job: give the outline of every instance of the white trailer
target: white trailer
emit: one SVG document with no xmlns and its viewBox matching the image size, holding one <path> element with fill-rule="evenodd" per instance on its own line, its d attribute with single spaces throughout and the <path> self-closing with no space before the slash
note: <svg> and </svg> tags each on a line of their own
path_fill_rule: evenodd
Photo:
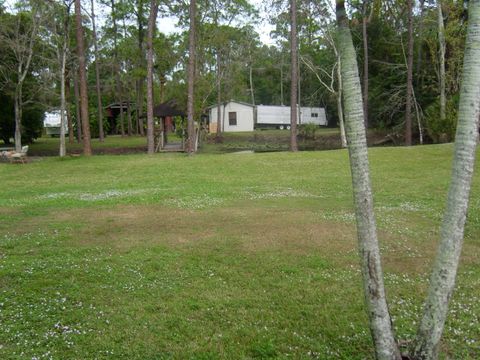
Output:
<svg viewBox="0 0 480 360">
<path fill-rule="evenodd" d="M 255 128 L 260 129 L 274 128 L 279 129 L 290 129 L 290 112 L 291 114 L 290 106 L 281 106 L 259 105 L 255 107 L 256 121 Z M 313 123 L 313 124 L 327 126 L 325 111 L 323 108 L 305 107 L 297 108 L 298 113 L 297 118 L 297 124 L 302 124 Z"/>
<path fill-rule="evenodd" d="M 310 123 L 315 124 L 319 126 L 327 126 L 328 124 L 326 117 L 325 109 L 324 108 L 312 107 L 302 107 L 301 110 L 300 123 L 302 124 L 306 124 Z"/>
<path fill-rule="evenodd" d="M 44 126 L 46 134 L 47 135 L 54 137 L 56 136 L 60 136 L 61 112 L 60 110 L 54 110 L 44 115 Z M 64 124 L 65 132 L 68 133 L 68 125 L 66 119 L 66 112 L 65 114 L 65 122 Z"/>
</svg>

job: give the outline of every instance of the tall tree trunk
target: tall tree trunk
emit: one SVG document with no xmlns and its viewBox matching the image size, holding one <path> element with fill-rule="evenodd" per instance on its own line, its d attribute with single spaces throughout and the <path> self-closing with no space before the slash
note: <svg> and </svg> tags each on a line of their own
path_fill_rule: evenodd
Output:
<svg viewBox="0 0 480 360">
<path fill-rule="evenodd" d="M 221 82 L 220 57 L 219 50 L 217 48 L 216 61 L 216 74 L 217 80 L 216 78 L 217 94 L 217 119 L 216 140 L 219 141 L 222 135 L 222 131 L 223 131 L 222 127 L 221 114 L 221 108 L 222 96 L 221 89 L 222 91 Z"/>
<path fill-rule="evenodd" d="M 69 70 L 67 75 L 66 76 L 66 81 L 65 85 L 66 89 L 65 91 L 66 93 L 66 100 L 67 104 L 66 108 L 68 127 L 69 138 L 69 142 L 71 145 L 74 141 L 74 137 L 73 124 L 71 112 L 71 98 L 70 79 L 71 71 Z"/>
<path fill-rule="evenodd" d="M 445 70 L 445 50 L 446 46 L 445 41 L 445 35 L 443 15 L 442 8 L 442 4 L 441 0 L 438 0 L 437 3 L 438 25 L 439 54 L 439 63 L 440 69 L 439 73 L 440 81 L 440 119 L 443 121 L 446 117 L 446 99 Z"/>
<path fill-rule="evenodd" d="M 298 114 L 297 109 L 298 64 L 298 56 L 297 33 L 297 17 L 296 0 L 290 0 L 290 5 L 291 29 L 290 33 L 291 59 L 291 98 L 290 105 L 291 109 L 290 124 L 291 128 L 290 139 L 290 150 L 294 152 L 298 151 L 297 138 L 297 118 Z"/>
<path fill-rule="evenodd" d="M 143 12 L 143 8 L 144 0 L 137 0 L 137 20 L 138 48 L 139 62 L 138 66 L 141 70 L 145 68 L 144 43 L 144 33 Z M 145 136 L 143 117 L 144 93 L 144 77 L 142 76 L 136 81 L 137 103 L 136 105 L 137 107 L 136 111 L 137 115 L 137 122 L 138 130 L 141 136 Z"/>
<path fill-rule="evenodd" d="M 15 147 L 15 152 L 20 152 L 22 147 L 22 141 L 21 137 L 22 127 L 21 121 L 22 117 L 22 83 L 19 87 L 18 84 L 14 95 L 14 104 L 15 126 L 15 131 L 14 135 Z"/>
<path fill-rule="evenodd" d="M 406 98 L 405 121 L 405 145 L 410 146 L 412 145 L 412 118 L 411 114 L 412 104 L 412 92 L 413 86 L 412 82 L 413 76 L 413 41 L 414 43 L 413 34 L 413 0 L 407 0 L 408 32 L 408 43 L 407 66 L 407 79 Z"/>
<path fill-rule="evenodd" d="M 440 241 L 430 280 L 428 294 L 418 332 L 414 350 L 414 359 L 435 359 L 438 354 L 440 340 L 447 314 L 449 301 L 453 292 L 462 246 L 470 191 L 476 153 L 480 107 L 480 0 L 470 0 L 469 5 L 469 16 L 459 108 L 458 119 L 451 179 L 446 208 L 441 226 Z"/>
<path fill-rule="evenodd" d="M 83 152 L 85 156 L 92 156 L 91 142 L 90 129 L 88 111 L 88 101 L 87 86 L 86 71 L 85 52 L 83 32 L 81 8 L 80 0 L 75 0 L 76 33 L 77 43 L 77 52 L 79 67 L 79 80 L 80 94 L 81 116 L 83 139 Z"/>
<path fill-rule="evenodd" d="M 284 99 L 283 82 L 283 77 L 284 79 L 283 73 L 284 59 L 282 53 L 281 57 L 280 72 L 280 102 L 283 107 L 284 103 Z"/>
<path fill-rule="evenodd" d="M 114 53 L 114 68 L 116 83 L 116 89 L 115 98 L 117 103 L 119 103 L 120 109 L 119 116 L 120 114 L 120 124 L 121 136 L 124 137 L 125 135 L 124 120 L 123 104 L 122 93 L 122 87 L 121 80 L 120 76 L 121 70 L 120 64 L 118 58 L 118 47 L 117 42 L 118 32 L 116 18 L 117 16 L 115 6 L 115 0 L 111 0 L 111 11 L 113 27 Z"/>
<path fill-rule="evenodd" d="M 339 28 L 338 33 L 338 45 L 341 58 L 345 113 L 347 136 L 350 159 L 357 226 L 359 253 L 360 253 L 364 290 L 368 316 L 370 321 L 370 327 L 375 346 L 376 359 L 401 359 L 398 347 L 395 341 L 385 294 L 373 206 L 366 138 L 362 100 L 362 94 L 355 51 L 352 40 L 343 0 L 337 0 L 336 14 Z"/>
<path fill-rule="evenodd" d="M 363 0 L 362 17 L 362 23 L 363 45 L 364 60 L 363 83 L 363 104 L 365 124 L 365 128 L 368 129 L 368 106 L 369 84 L 369 66 L 368 37 L 367 29 L 368 21 L 367 10 L 368 0 Z"/>
<path fill-rule="evenodd" d="M 187 152 L 192 155 L 195 150 L 195 139 L 194 116 L 194 93 L 195 71 L 196 43 L 195 45 L 196 31 L 196 0 L 190 0 L 189 16 L 190 18 L 189 41 L 189 52 L 188 73 L 188 77 L 187 81 L 188 85 L 187 102 L 187 136 L 188 140 L 187 147 Z"/>
<path fill-rule="evenodd" d="M 421 76 L 422 65 L 423 43 L 423 35 L 424 21 L 425 5 L 424 7 L 425 0 L 419 0 L 420 14 L 418 27 L 417 34 L 418 38 L 417 47 L 417 53 L 416 74 L 417 84 L 419 84 L 421 88 L 421 84 L 423 77 L 424 76 Z"/>
<path fill-rule="evenodd" d="M 256 106 L 255 105 L 255 99 L 253 83 L 253 76 L 252 71 L 253 73 L 252 64 L 253 63 L 250 63 L 249 72 L 250 91 L 251 95 L 251 99 L 252 105 Z"/>
<path fill-rule="evenodd" d="M 79 143 L 83 142 L 82 129 L 81 114 L 80 95 L 79 84 L 78 75 L 78 71 L 75 71 L 74 80 L 74 95 L 75 97 L 76 115 L 77 139 L 78 144 Z"/>
<path fill-rule="evenodd" d="M 91 13 L 93 33 L 94 51 L 95 61 L 96 86 L 98 113 L 99 141 L 102 142 L 104 141 L 103 116 L 103 110 L 101 90 L 100 83 L 99 53 L 98 48 L 95 17 L 94 4 L 94 0 L 91 0 Z"/>
<path fill-rule="evenodd" d="M 127 101 L 127 123 L 128 127 L 127 132 L 128 130 L 128 135 L 131 136 L 133 135 L 133 126 L 131 112 L 131 103 L 130 96 L 128 96 Z"/>
<path fill-rule="evenodd" d="M 60 141 L 59 156 L 63 158 L 66 154 L 65 131 L 66 104 L 65 87 L 65 74 L 66 68 L 67 46 L 67 35 L 68 30 L 65 28 L 65 37 L 61 56 L 60 85 L 61 107 L 60 112 L 61 110 L 60 133 Z"/>
<path fill-rule="evenodd" d="M 157 0 L 152 0 L 150 14 L 148 22 L 147 39 L 147 136 L 148 154 L 154 154 L 154 116 L 153 109 L 154 105 L 153 92 L 153 40 L 155 29 L 155 24 L 159 5 Z"/>
</svg>

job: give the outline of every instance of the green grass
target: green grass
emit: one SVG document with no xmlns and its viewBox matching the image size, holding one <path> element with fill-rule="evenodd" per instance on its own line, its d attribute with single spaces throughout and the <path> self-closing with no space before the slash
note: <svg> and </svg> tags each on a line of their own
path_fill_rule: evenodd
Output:
<svg viewBox="0 0 480 360">
<path fill-rule="evenodd" d="M 40 358 L 69 359 L 229 359 L 234 358 L 371 359 L 373 354 L 365 312 L 358 265 L 347 151 L 342 150 L 325 152 L 201 155 L 190 157 L 180 154 L 135 155 L 58 158 L 44 158 L 25 165 L 0 164 L 0 359 Z M 400 339 L 409 341 L 414 336 L 425 292 L 431 260 L 434 255 L 450 171 L 452 145 L 405 148 L 378 148 L 370 150 L 375 201 L 389 302 Z M 478 257 L 480 228 L 480 177 L 474 178 L 462 263 L 442 346 L 445 355 L 453 359 L 476 359 L 480 357 L 480 331 L 478 326 L 480 310 L 480 265 Z"/>
</svg>

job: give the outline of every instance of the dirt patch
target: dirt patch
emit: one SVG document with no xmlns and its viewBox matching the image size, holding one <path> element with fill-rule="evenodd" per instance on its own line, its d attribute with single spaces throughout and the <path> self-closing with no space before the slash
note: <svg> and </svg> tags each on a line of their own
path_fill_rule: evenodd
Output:
<svg viewBox="0 0 480 360">
<path fill-rule="evenodd" d="M 125 154 L 146 153 L 147 151 L 147 146 L 137 146 L 135 147 L 123 147 L 101 148 L 93 148 L 92 150 L 95 155 L 121 155 Z M 29 153 L 29 155 L 42 157 L 47 156 L 58 156 L 58 149 L 32 149 Z M 75 156 L 83 154 L 83 150 L 79 149 L 77 150 L 73 150 L 67 151 L 67 155 Z"/>
</svg>

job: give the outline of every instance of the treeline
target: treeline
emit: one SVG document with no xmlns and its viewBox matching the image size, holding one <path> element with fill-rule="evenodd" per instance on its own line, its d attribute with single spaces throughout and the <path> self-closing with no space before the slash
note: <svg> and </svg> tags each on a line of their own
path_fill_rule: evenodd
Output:
<svg viewBox="0 0 480 360">
<path fill-rule="evenodd" d="M 363 88 L 365 121 L 368 127 L 383 128 L 403 138 L 411 128 L 411 141 L 450 141 L 454 135 L 464 41 L 468 19 L 465 1 L 443 0 L 440 5 L 428 1 L 396 0 L 353 0 L 348 3 L 349 22 L 357 53 Z M 34 0 L 17 0 L 14 7 L 0 6 L 0 137 L 7 144 L 12 138 L 29 142 L 40 135 L 44 110 L 61 108 L 62 80 L 64 89 L 69 141 L 81 141 L 80 110 L 79 62 L 73 0 L 44 1 Z M 209 105 L 232 99 L 258 104 L 290 104 L 290 1 L 271 1 L 264 4 L 265 9 L 258 9 L 245 0 L 199 0 L 196 5 L 194 118 L 199 119 Z M 92 137 L 103 138 L 104 134 L 116 133 L 126 136 L 146 133 L 147 65 L 147 30 L 152 0 L 91 0 L 81 2 L 88 96 L 88 120 Z M 303 106 L 321 106 L 326 108 L 330 126 L 337 126 L 341 120 L 342 110 L 341 66 L 337 49 L 334 10 L 331 2 L 297 0 L 298 58 L 298 102 Z M 189 1 L 159 1 L 159 13 L 153 38 L 153 103 L 175 100 L 180 108 L 187 109 L 187 86 L 189 31 Z M 262 44 L 258 30 L 264 20 L 274 25 L 273 37 L 275 45 Z M 163 34 L 163 19 L 168 16 L 178 18 L 178 33 Z M 113 122 L 107 120 L 107 104 L 122 104 L 125 108 Z M 261 14 L 268 14 L 268 19 L 261 19 Z"/>
</svg>

